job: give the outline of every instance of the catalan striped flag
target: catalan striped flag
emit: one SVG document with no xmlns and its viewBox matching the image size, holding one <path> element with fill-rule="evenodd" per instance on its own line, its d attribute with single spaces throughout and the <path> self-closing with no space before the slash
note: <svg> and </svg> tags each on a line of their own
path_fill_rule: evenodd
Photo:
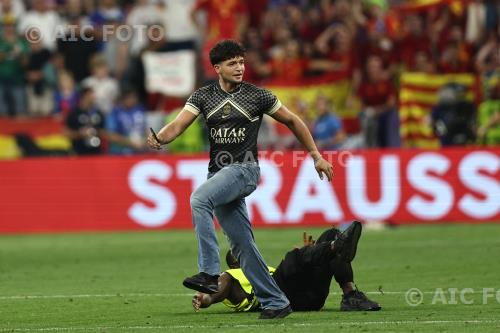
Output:
<svg viewBox="0 0 500 333">
<path fill-rule="evenodd" d="M 475 101 L 476 87 L 476 77 L 472 74 L 432 74 L 407 72 L 402 74 L 399 97 L 400 129 L 402 144 L 405 147 L 430 148 L 439 148 L 439 142 L 433 133 L 431 121 L 431 116 L 432 108 L 438 103 L 438 92 L 440 88 L 447 84 L 452 82 L 460 84 L 467 88 L 466 98 L 471 101 Z"/>
</svg>

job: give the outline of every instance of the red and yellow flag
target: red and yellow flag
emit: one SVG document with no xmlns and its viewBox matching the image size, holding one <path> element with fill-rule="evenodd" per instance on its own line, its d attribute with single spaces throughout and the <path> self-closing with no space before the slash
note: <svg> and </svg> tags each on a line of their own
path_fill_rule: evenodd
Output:
<svg viewBox="0 0 500 333">
<path fill-rule="evenodd" d="M 462 16 L 464 12 L 466 6 L 468 2 L 471 2 L 471 0 L 407 0 L 401 4 L 394 7 L 397 10 L 405 12 L 420 11 L 427 10 L 434 7 L 441 6 L 448 6 L 454 14 L 458 16 Z"/>
<path fill-rule="evenodd" d="M 403 147 L 433 148 L 439 148 L 439 141 L 434 135 L 431 123 L 431 116 L 432 108 L 438 103 L 438 92 L 440 88 L 449 83 L 457 83 L 467 88 L 466 98 L 471 101 L 475 100 L 475 76 L 472 74 L 441 74 L 412 73 L 408 72 L 401 75 L 401 84 L 399 96 L 400 110 L 400 131 Z"/>
</svg>

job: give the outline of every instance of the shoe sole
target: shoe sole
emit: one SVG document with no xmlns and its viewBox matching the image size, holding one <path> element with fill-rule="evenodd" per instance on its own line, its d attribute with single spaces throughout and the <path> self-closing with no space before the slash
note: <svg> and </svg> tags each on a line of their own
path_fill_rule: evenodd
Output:
<svg viewBox="0 0 500 333">
<path fill-rule="evenodd" d="M 218 289 L 216 289 L 210 288 L 204 285 L 198 284 L 185 280 L 184 279 L 183 284 L 184 286 L 190 289 L 191 289 L 207 294 L 213 294 L 218 292 Z"/>
<path fill-rule="evenodd" d="M 342 260 L 349 263 L 353 260 L 356 254 L 358 241 L 361 235 L 362 229 L 362 224 L 358 221 L 354 221 L 346 230 L 347 235 L 347 239 L 346 239 L 342 250 L 341 257 Z"/>
</svg>

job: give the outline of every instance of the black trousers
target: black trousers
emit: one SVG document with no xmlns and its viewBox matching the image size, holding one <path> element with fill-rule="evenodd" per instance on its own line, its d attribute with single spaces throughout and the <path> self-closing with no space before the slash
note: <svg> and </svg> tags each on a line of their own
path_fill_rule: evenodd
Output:
<svg viewBox="0 0 500 333">
<path fill-rule="evenodd" d="M 339 260 L 332 252 L 330 245 L 339 231 L 333 228 L 324 232 L 318 239 L 315 245 L 289 251 L 276 270 L 273 276 L 278 285 L 288 298 L 294 311 L 315 311 L 319 310 L 323 307 L 328 296 L 332 277 L 334 277 L 337 283 L 341 286 L 346 283 L 353 281 L 353 273 L 351 264 Z"/>
</svg>

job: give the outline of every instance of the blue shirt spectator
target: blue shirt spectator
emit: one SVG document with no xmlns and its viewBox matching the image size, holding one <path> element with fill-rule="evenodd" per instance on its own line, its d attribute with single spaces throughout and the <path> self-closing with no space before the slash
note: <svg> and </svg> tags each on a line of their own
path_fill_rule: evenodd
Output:
<svg viewBox="0 0 500 333">
<path fill-rule="evenodd" d="M 111 154 L 131 154 L 144 151 L 145 147 L 146 121 L 146 117 L 144 107 L 138 103 L 136 92 L 132 91 L 125 91 L 122 97 L 121 103 L 113 108 L 112 112 L 108 115 L 106 125 L 109 135 L 110 141 L 110 145 L 109 149 Z"/>
<path fill-rule="evenodd" d="M 341 144 L 345 137 L 341 121 L 330 109 L 327 98 L 319 96 L 316 102 L 317 106 L 317 118 L 313 125 L 313 135 L 318 147 L 318 148 L 327 150 L 338 148 Z"/>
<path fill-rule="evenodd" d="M 58 83 L 57 88 L 55 92 L 54 99 L 55 108 L 54 112 L 61 115 L 63 119 L 66 119 L 71 110 L 75 109 L 78 103 L 79 96 L 73 77 L 71 73 L 67 71 L 61 71 L 58 76 Z"/>
</svg>

